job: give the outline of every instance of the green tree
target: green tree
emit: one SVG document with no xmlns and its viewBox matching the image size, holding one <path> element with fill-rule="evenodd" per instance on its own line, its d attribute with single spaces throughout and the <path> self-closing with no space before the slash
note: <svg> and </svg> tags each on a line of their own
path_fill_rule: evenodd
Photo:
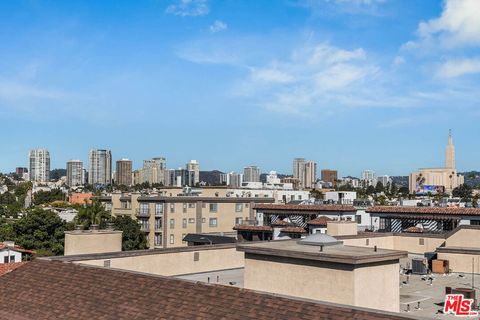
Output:
<svg viewBox="0 0 480 320">
<path fill-rule="evenodd" d="M 5 224 L 0 227 L 0 241 L 10 240 L 14 241 L 26 249 L 37 251 L 37 255 L 41 256 L 46 255 L 62 255 L 64 248 L 64 233 L 67 229 L 67 224 L 54 213 L 40 209 L 36 209 L 26 215 L 10 224 Z"/>
<path fill-rule="evenodd" d="M 316 200 L 323 200 L 324 198 L 323 192 L 319 190 L 313 189 L 310 191 L 311 197 L 312 195 L 315 199 Z"/>
<path fill-rule="evenodd" d="M 112 219 L 116 229 L 122 231 L 122 250 L 126 251 L 129 250 L 139 250 L 147 248 L 147 242 L 145 233 L 140 229 L 140 225 L 134 220 L 128 216 L 119 216 Z"/>
<path fill-rule="evenodd" d="M 392 182 L 390 188 L 390 193 L 392 196 L 396 196 L 398 192 L 399 191 L 397 186 L 395 182 Z"/>
<path fill-rule="evenodd" d="M 34 199 L 33 201 L 35 205 L 46 204 L 50 203 L 54 201 L 61 201 L 65 200 L 65 194 L 59 189 L 53 189 L 49 191 L 45 191 L 41 190 L 35 193 L 34 195 Z"/>
<path fill-rule="evenodd" d="M 385 190 L 383 183 L 380 181 L 378 181 L 375 187 L 375 192 L 378 193 L 384 192 Z"/>
<path fill-rule="evenodd" d="M 84 226 L 84 228 L 88 228 L 92 224 L 100 225 L 105 222 L 111 219 L 110 213 L 106 211 L 103 205 L 99 201 L 95 199 L 91 204 L 81 207 L 75 219 L 76 224 L 80 224 Z"/>
<path fill-rule="evenodd" d="M 399 192 L 402 197 L 406 197 L 409 196 L 409 189 L 407 187 L 401 186 L 403 187 L 400 187 L 398 192 Z"/>
<path fill-rule="evenodd" d="M 376 191 L 374 186 L 373 185 L 369 185 L 366 190 L 366 193 L 369 195 L 373 195 L 375 192 Z"/>
<path fill-rule="evenodd" d="M 455 197 L 460 197 L 462 201 L 470 201 L 472 200 L 472 196 L 473 190 L 471 187 L 466 184 L 462 184 L 452 190 L 452 195 Z"/>
</svg>

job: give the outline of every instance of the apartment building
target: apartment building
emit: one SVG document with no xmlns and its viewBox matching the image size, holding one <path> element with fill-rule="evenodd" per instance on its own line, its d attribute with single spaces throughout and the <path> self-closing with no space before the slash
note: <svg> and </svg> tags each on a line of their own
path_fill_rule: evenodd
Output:
<svg viewBox="0 0 480 320">
<path fill-rule="evenodd" d="M 128 186 L 132 185 L 132 161 L 128 159 L 122 159 L 116 161 L 116 165 L 115 182 L 116 185 L 123 185 Z"/>
<path fill-rule="evenodd" d="M 106 185 L 111 184 L 112 180 L 112 155 L 110 150 L 100 149 L 92 149 L 89 153 L 89 159 L 88 182 L 90 184 L 95 184 Z"/>
<path fill-rule="evenodd" d="M 154 195 L 143 195 L 139 193 L 126 194 L 114 193 L 108 196 L 98 198 L 105 204 L 106 209 L 116 216 L 123 215 L 128 215 L 137 220 L 143 231 L 147 233 L 149 248 L 165 248 L 187 246 L 183 239 L 188 233 L 204 234 L 208 241 L 208 234 L 217 235 L 228 235 L 235 236 L 234 226 L 248 220 L 254 220 L 254 203 L 273 203 L 275 199 L 267 197 L 237 197 L 227 196 L 226 189 L 220 189 L 216 188 L 196 190 L 186 194 L 182 188 L 166 188 Z"/>
<path fill-rule="evenodd" d="M 48 149 L 32 149 L 29 153 L 29 174 L 30 181 L 41 182 L 48 182 L 50 179 L 50 155 Z"/>
<path fill-rule="evenodd" d="M 260 168 L 256 166 L 248 166 L 244 168 L 243 182 L 260 182 Z"/>
<path fill-rule="evenodd" d="M 67 162 L 67 179 L 66 183 L 69 187 L 80 186 L 84 184 L 85 182 L 85 172 L 83 162 L 80 160 L 71 160 Z"/>
</svg>

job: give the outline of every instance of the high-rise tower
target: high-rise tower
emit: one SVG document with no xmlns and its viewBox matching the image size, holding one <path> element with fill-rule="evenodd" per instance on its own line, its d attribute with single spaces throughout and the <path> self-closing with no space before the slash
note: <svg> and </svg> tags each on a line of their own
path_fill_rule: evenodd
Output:
<svg viewBox="0 0 480 320">
<path fill-rule="evenodd" d="M 448 142 L 446 148 L 446 149 L 445 168 L 455 168 L 455 148 L 453 142 L 452 136 L 451 134 L 451 130 L 449 130 Z"/>
</svg>

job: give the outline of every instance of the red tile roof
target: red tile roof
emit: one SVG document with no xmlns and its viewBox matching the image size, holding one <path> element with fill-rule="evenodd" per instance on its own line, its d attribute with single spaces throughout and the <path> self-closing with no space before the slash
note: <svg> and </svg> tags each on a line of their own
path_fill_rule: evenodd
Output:
<svg viewBox="0 0 480 320">
<path fill-rule="evenodd" d="M 259 231 L 268 232 L 272 232 L 273 229 L 269 226 L 263 226 L 245 225 L 237 225 L 233 227 L 234 230 L 241 231 Z"/>
<path fill-rule="evenodd" d="M 307 233 L 307 232 L 304 228 L 300 227 L 287 227 L 280 230 L 283 233 Z"/>
<path fill-rule="evenodd" d="M 379 320 L 388 319 L 399 320 L 408 318 L 398 314 L 358 308 L 350 306 L 285 297 L 241 288 L 182 280 L 169 277 L 156 276 L 64 262 L 38 259 L 4 276 L 0 279 L 0 301 L 5 302 L 0 309 L 0 319 L 44 320 L 57 319 L 102 319 L 106 320 L 147 319 L 253 319 L 257 320 L 278 319 L 361 319 Z"/>
<path fill-rule="evenodd" d="M 290 224 L 286 221 L 282 220 L 278 220 L 276 221 L 271 223 L 271 226 L 287 226 Z"/>
<path fill-rule="evenodd" d="M 331 219 L 325 216 L 320 216 L 307 222 L 308 225 L 322 225 L 326 226 L 328 221 L 333 221 L 333 219 Z"/>
<path fill-rule="evenodd" d="M 340 212 L 356 212 L 356 210 L 353 206 L 349 205 L 300 205 L 278 204 L 264 204 L 258 203 L 260 204 L 255 204 L 254 208 L 257 210 L 271 210 L 294 211 L 319 211 Z"/>
<path fill-rule="evenodd" d="M 20 267 L 26 263 L 24 262 L 18 262 L 14 263 L 1 263 L 0 266 L 0 276 L 2 276 Z"/>
<path fill-rule="evenodd" d="M 480 208 L 468 208 L 446 207 L 416 207 L 394 206 L 374 206 L 366 210 L 366 212 L 373 213 L 398 214 L 428 214 L 451 215 L 480 215 Z"/>
<path fill-rule="evenodd" d="M 8 248 L 10 248 L 10 250 L 19 252 L 26 253 L 35 254 L 36 252 L 32 250 L 23 249 L 23 248 L 17 245 L 15 245 L 12 247 L 7 246 L 4 242 L 0 242 L 0 250 Z"/>
<path fill-rule="evenodd" d="M 412 233 L 423 233 L 423 229 L 422 228 L 411 226 L 413 227 L 406 228 L 408 229 L 403 230 L 403 232 Z"/>
</svg>

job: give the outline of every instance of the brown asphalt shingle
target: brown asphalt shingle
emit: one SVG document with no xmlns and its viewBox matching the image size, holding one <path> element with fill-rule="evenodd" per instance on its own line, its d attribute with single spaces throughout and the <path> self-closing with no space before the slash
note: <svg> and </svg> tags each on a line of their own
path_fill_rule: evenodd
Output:
<svg viewBox="0 0 480 320">
<path fill-rule="evenodd" d="M 88 267 L 65 262 L 37 260 L 7 274 L 0 278 L 0 301 L 5 302 L 0 309 L 0 318 L 24 320 L 33 319 L 194 319 L 369 319 L 406 319 L 398 315 L 355 309 L 350 307 L 285 298 L 234 287 L 197 283 L 176 279 L 94 267 Z"/>
</svg>

